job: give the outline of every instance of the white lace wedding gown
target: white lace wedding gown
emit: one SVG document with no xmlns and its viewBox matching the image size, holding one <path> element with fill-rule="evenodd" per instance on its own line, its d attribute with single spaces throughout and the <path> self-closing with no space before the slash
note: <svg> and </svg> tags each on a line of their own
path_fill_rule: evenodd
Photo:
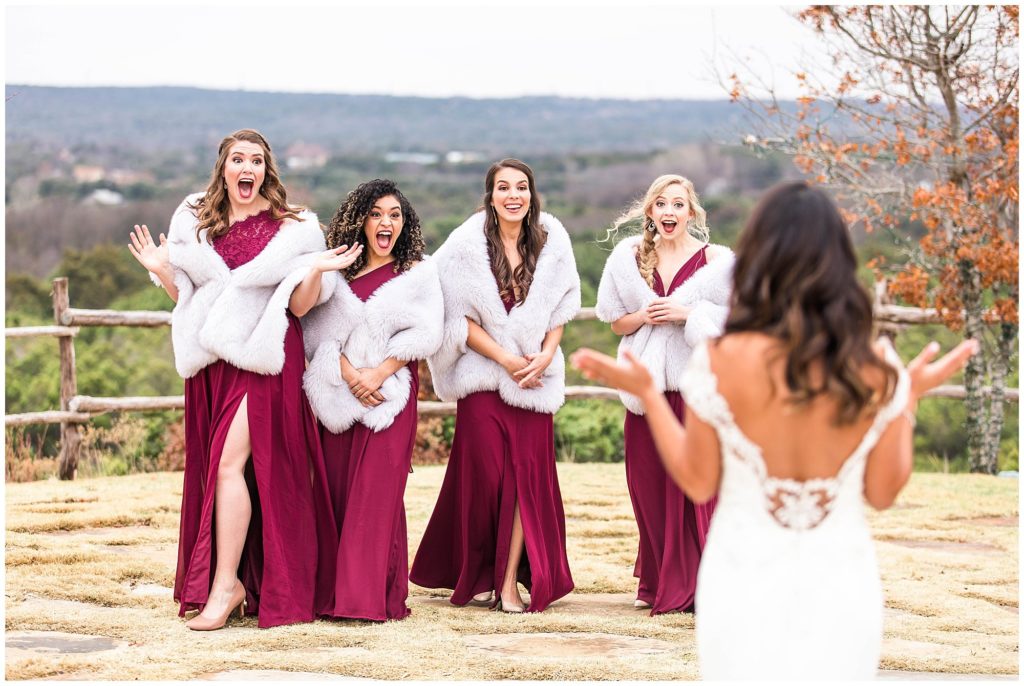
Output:
<svg viewBox="0 0 1024 686">
<path fill-rule="evenodd" d="M 802 481 L 769 477 L 760 449 L 738 427 L 710 368 L 705 344 L 695 350 L 681 384 L 688 411 L 692 411 L 716 430 L 722 452 L 722 475 L 718 501 L 699 569 L 696 596 L 696 644 L 703 679 L 873 679 L 877 672 L 882 631 L 883 601 L 874 546 L 864 515 L 863 482 L 866 458 L 885 428 L 906 406 L 910 380 L 894 352 L 886 356 L 900 371 L 894 396 L 879 413 L 854 452 L 848 457 L 835 477 Z"/>
</svg>

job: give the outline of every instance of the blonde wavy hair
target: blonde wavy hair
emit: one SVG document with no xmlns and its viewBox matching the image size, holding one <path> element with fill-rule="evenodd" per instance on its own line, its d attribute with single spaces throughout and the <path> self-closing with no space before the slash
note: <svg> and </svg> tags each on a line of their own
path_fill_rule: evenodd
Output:
<svg viewBox="0 0 1024 686">
<path fill-rule="evenodd" d="M 686 223 L 688 233 L 704 243 L 709 242 L 709 231 L 706 220 L 706 212 L 700 203 L 692 182 L 683 176 L 672 174 L 667 174 L 657 177 L 642 198 L 636 201 L 616 219 L 606 235 L 605 240 L 624 226 L 630 225 L 639 220 L 641 232 L 643 236 L 637 255 L 637 262 L 639 270 L 646 283 L 653 288 L 654 272 L 658 263 L 656 248 L 657 231 L 651 215 L 651 210 L 656 199 L 671 185 L 678 184 L 684 188 L 690 208 L 690 215 Z"/>
<path fill-rule="evenodd" d="M 230 227 L 229 213 L 230 203 L 224 180 L 224 170 L 232 145 L 238 142 L 248 142 L 258 145 L 263 149 L 265 178 L 259 190 L 260 194 L 268 200 L 275 220 L 289 219 L 298 220 L 298 213 L 304 208 L 288 205 L 286 191 L 280 179 L 270 146 L 262 134 L 252 129 L 241 129 L 222 139 L 218 149 L 218 157 L 205 193 L 195 204 L 189 206 L 196 214 L 197 219 L 196 234 L 198 240 L 202 230 L 207 230 L 207 241 L 212 243 L 212 239 L 227 232 Z"/>
</svg>

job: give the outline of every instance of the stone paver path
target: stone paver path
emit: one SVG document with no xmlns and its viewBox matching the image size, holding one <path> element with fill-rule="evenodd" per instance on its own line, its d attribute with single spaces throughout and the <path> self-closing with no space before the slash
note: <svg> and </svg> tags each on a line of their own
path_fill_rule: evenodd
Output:
<svg viewBox="0 0 1024 686">
<path fill-rule="evenodd" d="M 111 651 L 127 647 L 127 642 L 103 636 L 97 636 L 50 631 L 14 631 L 5 633 L 6 660 L 33 658 L 58 655 L 92 653 Z"/>
<path fill-rule="evenodd" d="M 533 659 L 594 658 L 628 659 L 634 657 L 669 653 L 680 648 L 677 644 L 661 640 L 603 632 L 509 632 L 486 634 L 468 634 L 461 637 L 465 648 L 499 659 L 522 657 Z M 11 631 L 6 633 L 6 664 L 23 660 L 56 659 L 63 655 L 76 655 L 131 649 L 127 642 L 108 637 L 51 631 Z M 551 605 L 550 614 L 644 617 L 648 612 L 632 608 L 632 594 L 574 594 Z M 234 669 L 198 675 L 197 679 L 223 681 L 328 680 L 367 680 L 338 674 L 266 669 Z M 892 638 L 887 638 L 883 644 L 886 652 L 928 659 L 958 649 L 954 646 Z M 89 612 L 101 615 L 118 610 L 75 601 L 30 597 L 15 606 L 74 614 Z M 880 670 L 879 677 L 886 680 L 1015 680 L 1014 676 Z M 363 647 L 340 647 L 323 646 L 292 648 L 274 652 L 284 655 L 356 659 L 371 657 L 373 652 Z M 129 591 L 135 595 L 170 596 L 171 589 L 155 584 L 138 584 Z M 227 636 L 245 637 L 251 630 L 237 625 L 200 638 L 221 640 Z M 414 596 L 409 599 L 410 607 L 448 605 L 448 599 L 439 597 Z M 64 679 L 89 679 L 88 672 L 77 671 L 73 674 L 53 676 Z M 887 607 L 887 614 L 891 616 L 909 615 L 904 611 Z M 486 611 L 482 604 L 477 610 Z"/>
</svg>

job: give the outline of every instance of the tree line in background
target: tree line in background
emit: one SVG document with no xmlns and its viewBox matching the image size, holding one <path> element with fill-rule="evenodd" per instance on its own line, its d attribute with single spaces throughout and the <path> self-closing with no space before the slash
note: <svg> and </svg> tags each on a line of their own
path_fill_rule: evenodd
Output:
<svg viewBox="0 0 1024 686">
<path fill-rule="evenodd" d="M 170 310 L 171 302 L 160 289 L 153 287 L 122 243 L 99 243 L 87 249 L 65 248 L 60 263 L 44 278 L 8 271 L 6 285 L 7 327 L 52 323 L 49 276 L 68 276 L 72 307 L 132 310 Z M 165 329 L 99 328 L 84 327 L 75 341 L 80 394 L 97 396 L 174 395 L 182 393 L 182 382 L 174 368 L 169 332 Z M 101 415 L 94 419 L 84 437 L 85 450 L 79 474 L 115 474 L 181 467 L 183 433 L 179 411 L 143 414 Z M 555 428 L 558 458 L 573 461 L 620 461 L 623 457 L 622 423 L 625 410 L 616 401 L 571 401 L 556 415 Z M 59 403 L 59 370 L 56 341 L 50 339 L 12 339 L 7 342 L 6 412 L 14 413 L 56 408 Z M 964 403 L 956 400 L 925 400 L 921 404 L 916 442 L 920 470 L 965 470 Z M 7 431 L 7 479 L 31 479 L 55 472 L 57 426 L 26 427 Z M 620 207 L 606 207 L 599 228 L 574 233 L 574 249 L 581 278 L 583 303 L 592 306 L 605 260 L 617 237 L 605 240 L 605 228 Z M 704 197 L 715 241 L 731 245 L 739 233 L 756 193 Z M 451 419 L 422 420 L 415 459 L 419 463 L 435 463 L 446 459 L 454 428 Z M 571 323 L 566 329 L 562 349 L 568 352 L 585 345 L 612 353 L 618 341 L 606 324 L 592 321 Z M 938 325 L 907 330 L 896 339 L 901 353 L 907 355 L 933 337 L 949 346 L 956 336 Z M 1000 468 L 1017 468 L 1017 422 L 1013 417 L 1002 430 Z M 440 219 L 426 219 L 431 227 L 428 249 L 436 248 L 463 217 L 453 209 Z M 888 241 L 876 234 L 865 236 L 860 245 L 862 256 L 888 254 Z M 557 193 L 549 194 L 549 209 L 562 217 L 573 214 L 570 203 Z M 424 398 L 429 398 L 429 372 L 422 366 Z M 587 383 L 570 368 L 569 384 Z M 475 207 L 472 192 L 464 192 L 466 207 Z M 873 276 L 866 267 L 862 274 L 867 285 Z M 410 196 L 418 185 L 409 180 Z M 654 178 L 650 169 L 643 179 Z"/>
</svg>

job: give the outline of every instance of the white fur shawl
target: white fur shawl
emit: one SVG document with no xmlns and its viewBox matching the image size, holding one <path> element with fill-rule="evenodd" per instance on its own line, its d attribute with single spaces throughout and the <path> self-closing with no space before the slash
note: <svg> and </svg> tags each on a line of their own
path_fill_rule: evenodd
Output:
<svg viewBox="0 0 1024 686">
<path fill-rule="evenodd" d="M 284 340 L 288 325 L 286 312 L 292 292 L 306 275 L 317 255 L 326 249 L 324 236 L 314 213 L 303 210 L 299 221 L 285 220 L 277 234 L 253 260 L 231 271 L 206 238 L 205 229 L 197 240 L 195 229 L 197 220 L 189 205 L 203 195 L 193 193 L 174 212 L 168 233 L 169 255 L 179 296 L 172 313 L 172 338 L 176 367 L 181 376 L 188 378 L 219 358 L 240 368 L 263 374 L 279 374 L 284 365 Z M 331 295 L 331 282 L 325 280 L 318 303 L 323 302 Z"/>
<path fill-rule="evenodd" d="M 442 400 L 454 401 L 474 392 L 496 390 L 508 405 L 539 412 L 554 413 L 564 402 L 564 359 L 560 346 L 542 377 L 543 387 L 522 389 L 499 364 L 467 348 L 467 317 L 480 324 L 499 346 L 512 353 L 520 355 L 539 352 L 547 332 L 570 321 L 581 308 L 580 284 L 569 235 L 557 219 L 546 213 L 541 214 L 541 223 L 547 231 L 547 240 L 538 258 L 533 280 L 526 300 L 506 314 L 490 265 L 483 231 L 484 213 L 480 211 L 455 229 L 435 255 L 444 295 L 445 325 L 443 344 L 437 353 L 428 359 L 435 391 Z"/>
<path fill-rule="evenodd" d="M 668 297 L 673 301 L 692 308 L 686 322 L 678 324 L 643 325 L 635 333 L 622 337 L 618 350 L 619 360 L 623 359 L 623 353 L 627 348 L 640 358 L 650 371 L 659 390 L 680 390 L 680 379 L 692 351 L 698 343 L 721 334 L 728 312 L 734 260 L 734 254 L 723 246 L 713 246 L 724 253 L 699 269 Z M 607 260 L 598 289 L 596 313 L 600 320 L 610 323 L 626 315 L 645 308 L 657 296 L 640 275 L 635 256 L 641 237 L 633 236 L 619 242 Z M 644 414 L 643 406 L 635 396 L 620 391 L 620 396 L 627 409 L 636 414 Z"/>
<path fill-rule="evenodd" d="M 423 359 L 435 352 L 441 343 L 443 332 L 443 299 L 435 259 L 426 259 L 413 268 L 381 285 L 364 303 L 335 271 L 331 274 L 339 284 L 330 300 L 322 306 L 315 308 L 302 319 L 307 357 L 312 360 L 304 376 L 304 387 L 313 409 L 324 426 L 334 433 L 341 433 L 358 421 L 375 432 L 387 428 L 406 406 L 410 392 L 411 377 L 409 369 L 404 366 L 385 380 L 379 391 L 386 400 L 374 408 L 365 408 L 351 392 L 341 376 L 338 356 L 343 353 L 354 367 L 374 367 L 390 356 L 405 361 Z"/>
</svg>

